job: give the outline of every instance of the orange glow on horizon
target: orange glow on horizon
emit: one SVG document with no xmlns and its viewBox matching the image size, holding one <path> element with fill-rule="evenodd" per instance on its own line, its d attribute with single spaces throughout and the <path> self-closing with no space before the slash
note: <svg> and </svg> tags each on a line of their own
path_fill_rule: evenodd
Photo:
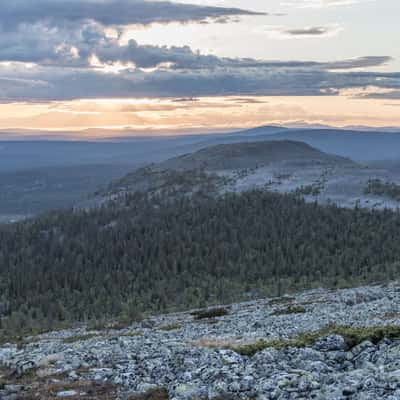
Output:
<svg viewBox="0 0 400 400">
<path fill-rule="evenodd" d="M 54 131 L 78 131 L 88 129 L 100 129 L 115 130 L 118 136 L 121 129 L 151 133 L 163 131 L 167 134 L 171 131 L 205 131 L 214 129 L 223 130 L 252 127 L 260 125 L 277 124 L 286 125 L 302 123 L 329 125 L 339 127 L 358 125 L 375 127 L 390 126 L 400 126 L 399 100 L 384 100 L 352 97 L 353 93 L 345 93 L 338 96 L 308 97 L 251 97 L 245 96 L 189 98 L 177 99 L 172 98 L 162 99 L 96 99 L 34 103 L 8 103 L 0 104 L 0 129 L 24 129 Z"/>
</svg>

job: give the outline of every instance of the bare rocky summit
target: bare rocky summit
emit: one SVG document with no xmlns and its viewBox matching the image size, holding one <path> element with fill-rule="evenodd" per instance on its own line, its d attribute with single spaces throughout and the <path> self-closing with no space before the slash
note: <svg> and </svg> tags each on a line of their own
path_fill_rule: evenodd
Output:
<svg viewBox="0 0 400 400">
<path fill-rule="evenodd" d="M 292 296 L 254 301 L 204 310 L 151 317 L 122 329 L 114 327 L 92 330 L 87 327 L 49 333 L 2 345 L 0 349 L 0 396 L 1 400 L 30 399 L 176 399 L 322 399 L 341 400 L 347 399 L 374 400 L 378 398 L 394 400 L 400 398 L 400 287 L 398 283 L 334 291 L 314 290 Z"/>
</svg>

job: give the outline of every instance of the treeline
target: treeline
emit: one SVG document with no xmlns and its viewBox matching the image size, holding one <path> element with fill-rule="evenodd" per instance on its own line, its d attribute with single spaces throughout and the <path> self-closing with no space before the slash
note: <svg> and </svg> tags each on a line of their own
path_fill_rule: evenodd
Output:
<svg viewBox="0 0 400 400">
<path fill-rule="evenodd" d="M 240 300 L 246 298 L 267 295 L 279 295 L 285 292 L 320 286 L 339 287 L 398 278 L 400 274 L 400 213 L 388 211 L 351 210 L 306 203 L 295 196 L 254 191 L 211 198 L 183 196 L 174 202 L 164 200 L 162 196 L 150 198 L 143 194 L 135 194 L 96 210 L 54 212 L 32 220 L 0 228 L 0 294 L 1 330 L 12 333 L 53 327 L 77 321 L 97 321 L 115 318 L 129 320 L 144 312 L 161 312 Z"/>
<path fill-rule="evenodd" d="M 373 179 L 368 181 L 365 191 L 366 194 L 370 194 L 382 196 L 386 196 L 390 198 L 400 202 L 400 185 L 392 182 L 385 182 L 379 179 Z"/>
</svg>

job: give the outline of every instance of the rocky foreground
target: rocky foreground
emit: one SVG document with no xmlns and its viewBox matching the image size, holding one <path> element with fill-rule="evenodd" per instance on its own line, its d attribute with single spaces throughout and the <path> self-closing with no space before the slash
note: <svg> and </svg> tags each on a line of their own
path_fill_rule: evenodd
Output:
<svg viewBox="0 0 400 400">
<path fill-rule="evenodd" d="M 400 285 L 394 284 L 337 291 L 316 290 L 289 297 L 248 302 L 215 309 L 153 317 L 121 330 L 111 329 L 92 331 L 82 328 L 45 334 L 17 344 L 7 344 L 0 347 L 0 400 L 22 399 L 148 399 L 152 400 L 217 399 L 400 399 Z"/>
</svg>

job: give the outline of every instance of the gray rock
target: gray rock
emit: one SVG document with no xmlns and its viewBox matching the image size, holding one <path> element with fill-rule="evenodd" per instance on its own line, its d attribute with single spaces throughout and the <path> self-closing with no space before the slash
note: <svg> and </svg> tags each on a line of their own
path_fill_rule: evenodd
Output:
<svg viewBox="0 0 400 400">
<path fill-rule="evenodd" d="M 261 339 L 271 340 L 278 339 L 285 340 L 305 332 L 314 332 L 329 325 L 374 326 L 387 324 L 384 315 L 400 307 L 400 292 L 396 284 L 385 286 L 375 286 L 337 291 L 315 290 L 299 294 L 290 302 L 305 306 L 313 312 L 284 316 L 274 315 L 273 311 L 281 306 L 267 299 L 231 305 L 231 312 L 215 325 L 194 321 L 189 312 L 154 317 L 128 329 L 109 333 L 88 331 L 84 328 L 49 333 L 38 337 L 21 349 L 13 345 L 0 346 L 0 364 L 23 374 L 27 372 L 40 374 L 44 371 L 55 371 L 65 374 L 67 381 L 86 380 L 115 384 L 128 393 L 141 393 L 159 387 L 167 388 L 172 400 L 210 399 L 225 395 L 227 399 L 296 400 L 304 399 L 329 400 L 350 400 L 400 399 L 400 343 L 392 340 L 384 340 L 380 343 L 364 342 L 349 350 L 342 336 L 330 335 L 319 338 L 311 347 L 299 348 L 268 347 L 251 357 L 245 357 L 226 347 L 256 342 Z M 0 387 L 0 398 L 10 400 L 19 396 L 10 389 Z M 166 332 L 156 328 L 179 323 L 183 329 Z M 91 339 L 66 343 L 63 339 L 91 334 Z M 58 392 L 59 397 L 74 397 L 71 391 Z"/>
<path fill-rule="evenodd" d="M 21 392 L 23 390 L 23 386 L 22 385 L 12 384 L 5 384 L 3 390 L 9 394 L 12 394 Z"/>
<path fill-rule="evenodd" d="M 343 351 L 347 350 L 347 345 L 343 337 L 338 335 L 331 335 L 320 338 L 313 347 L 317 350 L 320 351 L 324 352 L 331 351 Z"/>
<path fill-rule="evenodd" d="M 65 391 L 59 392 L 57 393 L 57 397 L 64 398 L 68 397 L 77 396 L 79 393 L 77 391 L 73 390 L 68 390 L 70 391 Z"/>
</svg>

